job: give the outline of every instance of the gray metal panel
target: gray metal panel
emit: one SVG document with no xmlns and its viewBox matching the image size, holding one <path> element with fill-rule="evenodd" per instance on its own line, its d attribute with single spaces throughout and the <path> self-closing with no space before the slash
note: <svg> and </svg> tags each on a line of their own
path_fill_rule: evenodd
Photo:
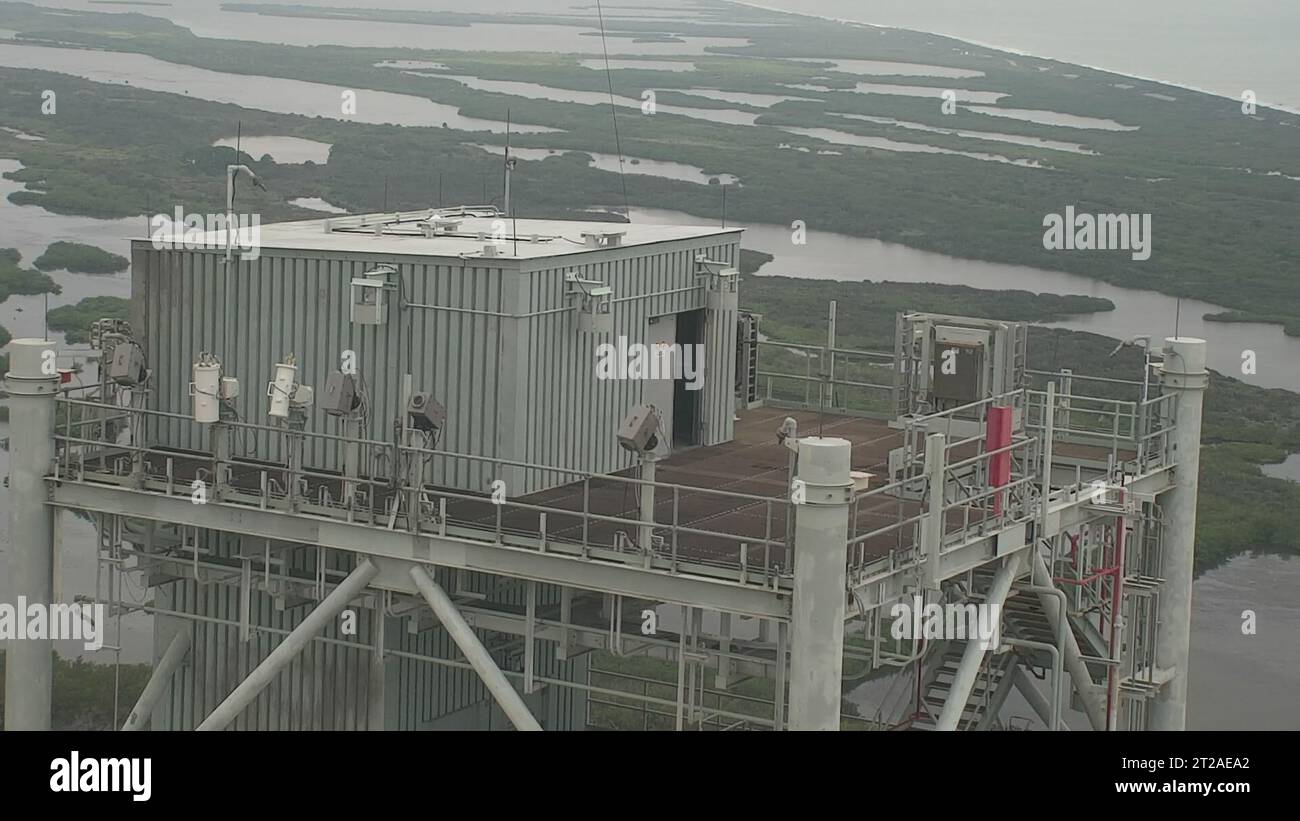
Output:
<svg viewBox="0 0 1300 821">
<path fill-rule="evenodd" d="M 549 266 L 519 273 L 508 267 L 487 267 L 479 260 L 415 262 L 366 254 L 264 252 L 257 260 L 234 263 L 228 272 L 220 252 L 155 250 L 145 241 L 134 244 L 139 332 L 154 373 L 155 407 L 188 415 L 190 367 L 200 351 L 214 352 L 242 385 L 237 408 L 242 419 L 264 421 L 268 403 L 264 393 L 275 363 L 292 351 L 298 358 L 300 382 L 322 388 L 345 350 L 356 350 L 371 409 L 366 437 L 389 442 L 399 409 L 402 373 L 411 371 L 415 388 L 429 391 L 448 408 L 448 422 L 438 445 L 443 450 L 535 462 L 600 473 L 630 467 L 633 458 L 617 447 L 613 432 L 626 410 L 642 401 L 641 382 L 595 380 L 596 346 L 619 335 L 643 342 L 650 317 L 705 308 L 707 298 L 693 260 L 697 254 L 735 264 L 739 247 L 738 235 L 591 251 L 528 264 Z M 725 441 L 731 437 L 735 317 L 710 317 L 707 323 L 704 405 L 701 415 L 705 445 Z M 403 303 L 427 306 L 394 311 L 384 326 L 361 326 L 349 322 L 350 280 L 383 262 L 399 270 Z M 493 478 L 506 478 L 509 494 L 518 495 L 571 480 L 571 476 L 495 469 L 481 462 L 435 458 L 428 478 L 435 483 L 485 493 Z M 565 274 L 574 269 L 584 278 L 605 281 L 614 289 L 614 335 L 581 334 L 566 298 Z M 148 432 L 157 441 L 183 448 L 208 448 L 207 434 L 200 426 L 178 421 Z M 284 438 L 236 436 L 235 450 L 278 461 L 285 460 Z M 316 468 L 340 468 L 343 446 L 316 442 L 303 463 Z M 313 410 L 309 429 L 341 434 L 341 424 Z"/>
<path fill-rule="evenodd" d="M 198 615 L 190 660 L 173 677 L 169 698 L 164 698 L 155 729 L 193 730 L 280 642 L 283 634 L 258 630 L 259 625 L 286 631 L 295 628 L 315 605 L 313 601 L 279 610 L 270 594 L 255 589 L 251 597 L 249 641 L 240 642 L 238 586 L 185 579 L 159 588 L 158 606 Z M 342 635 L 340 621 L 333 621 L 323 634 L 326 638 L 356 643 L 355 647 L 312 641 L 233 723 L 233 729 L 332 730 L 368 730 L 369 664 L 374 610 L 356 607 L 356 635 Z M 446 717 L 492 700 L 486 688 L 474 671 L 405 657 L 390 657 L 387 729 L 422 730 Z M 443 627 L 426 627 L 412 634 L 403 619 L 389 619 L 386 630 L 389 649 L 447 659 L 463 659 Z M 489 603 L 523 609 L 527 588 L 517 580 L 481 573 L 464 573 L 461 580 L 464 589 L 485 594 Z M 261 553 L 262 539 L 241 539 L 215 530 L 199 531 L 199 548 L 211 558 L 233 558 L 242 552 Z M 556 661 L 554 643 L 537 642 L 536 675 L 568 681 L 585 681 L 585 661 Z M 284 554 L 289 571 L 308 578 L 315 574 L 316 547 L 291 548 Z M 548 720 L 547 729 L 580 729 L 586 707 L 559 712 Z M 327 570 L 347 573 L 354 559 L 348 552 L 327 550 L 322 552 Z M 555 606 L 561 597 L 558 586 L 538 584 L 538 607 Z M 585 694 L 549 685 L 563 705 L 581 704 Z M 436 577 L 449 590 L 457 589 L 456 572 L 443 567 Z M 504 669 L 522 671 L 520 650 L 507 658 L 496 654 Z M 478 635 L 490 647 L 501 638 L 480 630 Z M 464 716 L 461 720 L 486 721 L 487 711 L 480 716 Z"/>
<path fill-rule="evenodd" d="M 220 254 L 197 251 L 159 251 L 142 242 L 132 248 L 138 279 L 133 284 L 141 316 L 136 325 L 154 374 L 154 407 L 188 416 L 190 368 L 200 351 L 210 351 L 222 360 L 226 374 L 240 379 L 239 415 L 245 420 L 265 422 L 268 403 L 264 390 L 276 363 L 291 351 L 297 355 L 300 382 L 323 389 L 328 372 L 339 367 L 343 350 L 355 350 L 371 408 L 367 438 L 392 442 L 392 421 L 400 411 L 402 373 L 411 371 L 415 388 L 429 391 L 448 407 L 449 419 L 438 449 L 490 456 L 507 455 L 499 438 L 499 375 L 510 370 L 512 351 L 501 346 L 506 324 L 502 281 L 515 281 L 513 271 L 476 266 L 472 260 L 458 265 L 398 263 L 404 302 L 438 307 L 394 311 L 387 325 L 363 326 L 349 323 L 350 280 L 377 265 L 377 259 L 267 255 L 233 265 L 228 275 Z M 435 460 L 429 478 L 436 483 L 485 492 L 491 473 L 485 465 L 457 460 Z M 148 432 L 155 441 L 183 448 L 208 448 L 207 436 L 200 426 L 177 421 Z M 283 439 L 262 442 L 241 434 L 235 439 L 235 452 L 278 461 L 285 458 Z M 303 456 L 306 466 L 337 470 L 343 447 L 319 443 Z M 342 434 L 342 424 L 313 409 L 308 426 L 312 430 Z"/>
<path fill-rule="evenodd" d="M 520 410 L 523 426 L 523 460 L 596 473 L 616 471 L 633 466 L 635 457 L 618 447 L 615 435 L 618 424 L 629 409 L 643 401 L 643 383 L 638 380 L 600 380 L 595 377 L 598 346 L 626 335 L 629 344 L 646 342 L 650 317 L 706 309 L 705 278 L 696 277 L 695 256 L 736 264 L 739 253 L 739 236 L 733 240 L 713 238 L 587 253 L 565 259 L 560 266 L 522 271 L 524 300 L 521 334 L 526 356 L 519 378 L 529 406 Z M 732 434 L 735 342 L 734 311 L 729 316 L 708 318 L 705 333 L 706 358 L 703 418 L 706 445 L 729 440 Z M 603 281 L 612 288 L 614 333 L 597 335 L 579 332 L 575 312 L 567 311 L 565 275 L 572 270 L 582 279 Z M 539 476 L 522 477 L 527 491 L 567 481 L 562 475 Z"/>
</svg>

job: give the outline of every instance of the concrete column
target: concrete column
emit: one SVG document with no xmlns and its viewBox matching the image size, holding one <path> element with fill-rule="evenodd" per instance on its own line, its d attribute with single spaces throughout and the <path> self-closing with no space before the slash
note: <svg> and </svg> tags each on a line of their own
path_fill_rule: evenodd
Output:
<svg viewBox="0 0 1300 821">
<path fill-rule="evenodd" d="M 848 508 L 852 493 L 850 476 L 851 444 L 840 438 L 807 437 L 798 440 L 798 476 L 795 489 L 794 587 L 791 644 L 789 721 L 792 730 L 838 730 L 841 703 L 848 525 Z"/>
<path fill-rule="evenodd" d="M 10 368 L 4 383 L 10 395 L 10 437 L 9 516 L 10 550 L 7 569 L 14 603 L 49 607 L 53 602 L 53 511 L 47 504 L 48 495 L 45 478 L 51 471 L 54 457 L 55 409 L 54 397 L 60 381 L 55 368 L 55 345 L 52 341 L 27 338 L 11 341 Z M 21 639 L 7 642 L 5 685 L 5 728 L 11 730 L 48 730 L 51 726 L 53 644 L 50 640 Z"/>
<path fill-rule="evenodd" d="M 1172 677 L 1157 694 L 1151 709 L 1151 730 L 1181 730 L 1185 728 L 1190 640 L 1191 605 L 1203 397 L 1208 380 L 1205 342 L 1199 338 L 1166 338 L 1161 372 L 1164 389 L 1174 394 L 1175 412 L 1174 450 L 1176 486 L 1159 499 L 1164 515 L 1162 586 L 1159 597 L 1158 618 L 1157 667 L 1172 670 Z"/>
</svg>

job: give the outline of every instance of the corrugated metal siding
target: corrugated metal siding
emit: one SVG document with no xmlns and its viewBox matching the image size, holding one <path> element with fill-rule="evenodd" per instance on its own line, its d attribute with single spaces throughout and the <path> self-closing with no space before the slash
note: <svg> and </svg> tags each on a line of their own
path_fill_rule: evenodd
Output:
<svg viewBox="0 0 1300 821">
<path fill-rule="evenodd" d="M 283 640 L 283 634 L 258 631 L 259 626 L 292 631 L 316 605 L 313 601 L 278 610 L 272 595 L 256 589 L 251 597 L 249 642 L 239 641 L 239 592 L 237 586 L 185 580 L 170 583 L 156 595 L 160 607 L 228 623 L 197 620 L 190 658 L 175 675 L 154 728 L 192 730 Z M 369 608 L 356 608 L 356 635 L 342 635 L 340 619 L 331 622 L 322 636 L 355 644 L 356 648 L 312 641 L 231 725 L 235 729 L 326 730 L 368 730 L 369 669 L 375 613 Z M 487 704 L 492 698 L 474 671 L 393 655 L 388 658 L 385 729 L 419 730 L 433 727 L 447 717 Z M 549 685 L 527 699 L 547 729 L 581 729 L 585 718 L 585 692 Z M 387 647 L 396 651 L 464 661 L 461 653 L 441 626 L 410 632 L 405 619 L 389 618 L 386 627 Z M 460 580 L 464 590 L 485 593 L 489 602 L 522 610 L 526 603 L 526 585 L 515 580 L 481 573 L 465 573 Z M 538 641 L 534 674 L 564 681 L 585 682 L 585 658 L 558 662 L 554 643 Z M 242 539 L 215 531 L 200 532 L 200 549 L 216 558 L 235 558 L 242 550 L 261 555 L 263 540 Z M 312 578 L 318 553 L 316 547 L 299 547 L 284 553 L 290 573 Z M 350 572 L 354 557 L 341 551 L 322 551 L 328 570 Z M 522 672 L 522 646 L 494 656 L 503 669 Z M 537 585 L 538 608 L 559 604 L 560 590 L 555 585 Z M 490 711 L 460 716 L 459 726 L 485 728 Z M 455 571 L 437 569 L 438 582 L 450 593 L 458 588 Z M 478 631 L 480 639 L 490 648 L 510 638 Z"/>
<path fill-rule="evenodd" d="M 328 372 L 339 368 L 343 350 L 355 350 L 371 407 L 367 438 L 392 442 L 392 421 L 400 412 L 402 373 L 412 372 L 414 389 L 429 391 L 448 408 L 448 421 L 438 449 L 500 457 L 497 426 L 484 422 L 498 417 L 503 327 L 511 321 L 492 314 L 507 313 L 503 280 L 514 281 L 515 273 L 465 264 L 427 264 L 375 259 L 287 256 L 270 253 L 232 267 L 228 292 L 222 255 L 196 251 L 159 251 L 138 242 L 133 251 L 136 269 L 135 294 L 139 302 L 136 325 L 155 375 L 153 405 L 164 411 L 187 414 L 192 410 L 188 390 L 192 364 L 203 350 L 219 356 L 227 374 L 241 380 L 241 395 L 235 404 L 242 419 L 265 424 L 269 401 L 264 392 L 276 365 L 291 351 L 297 358 L 299 381 L 323 391 Z M 413 308 L 391 311 L 389 322 L 380 326 L 353 325 L 349 320 L 351 280 L 378 264 L 390 264 L 399 270 L 404 302 L 481 312 Z M 435 459 L 429 478 L 438 484 L 485 491 L 492 472 L 480 463 Z M 180 448 L 207 448 L 209 443 L 201 426 L 177 420 L 149 432 L 157 442 Z M 235 440 L 235 454 L 280 461 L 285 458 L 283 437 L 238 436 Z M 304 453 L 304 465 L 326 469 L 340 467 L 343 446 L 316 441 Z M 313 409 L 307 429 L 341 435 L 343 424 Z"/>
<path fill-rule="evenodd" d="M 522 318 L 523 368 L 519 378 L 531 402 L 522 420 L 522 460 L 595 473 L 611 472 L 633 466 L 635 459 L 616 444 L 617 425 L 631 408 L 644 400 L 641 380 L 600 380 L 595 377 L 598 346 L 626 335 L 629 344 L 646 342 L 650 317 L 706 309 L 705 279 L 696 277 L 695 255 L 737 264 L 739 240 L 678 242 L 646 249 L 637 247 L 578 255 L 563 265 L 521 274 L 526 295 L 521 313 L 541 314 Z M 706 321 L 702 444 L 713 444 L 732 438 L 735 336 L 733 314 L 729 317 L 709 317 Z M 612 287 L 614 333 L 595 335 L 580 332 L 575 312 L 541 313 L 566 307 L 564 275 L 573 270 L 583 279 L 603 281 Z M 558 476 L 526 478 L 527 491 L 573 479 Z"/>
<path fill-rule="evenodd" d="M 441 450 L 540 463 L 600 474 L 629 467 L 634 460 L 615 443 L 616 427 L 630 408 L 643 401 L 641 382 L 595 379 L 596 346 L 625 334 L 631 343 L 645 341 L 650 317 L 706 309 L 705 279 L 696 276 L 695 255 L 737 264 L 739 236 L 582 252 L 522 273 L 503 268 L 327 254 L 300 257 L 272 251 L 227 269 L 219 252 L 157 250 L 140 241 L 133 248 L 138 330 L 155 374 L 153 406 L 172 413 L 189 414 L 191 366 L 201 351 L 213 352 L 242 384 L 237 406 L 241 419 L 264 423 L 269 402 L 264 393 L 276 363 L 291 351 L 297 355 L 300 381 L 321 390 L 345 350 L 356 351 L 371 408 L 367 438 L 392 441 L 392 420 L 400 413 L 401 375 L 410 370 L 415 389 L 429 391 L 448 408 L 448 422 L 437 447 Z M 728 441 L 732 434 L 735 316 L 709 314 L 706 321 L 706 357 L 701 416 L 703 445 Z M 494 478 L 506 478 L 508 493 L 516 496 L 572 480 L 571 476 L 507 470 L 471 460 L 434 458 L 428 478 L 436 484 L 486 493 Z M 359 326 L 349 322 L 350 280 L 379 264 L 391 264 L 400 271 L 402 302 L 439 307 L 392 310 L 385 326 Z M 567 310 L 565 274 L 570 271 L 613 287 L 615 332 L 611 336 L 579 333 L 576 312 Z M 148 432 L 154 441 L 180 448 L 210 448 L 202 426 L 175 420 Z M 285 437 L 241 433 L 235 436 L 235 454 L 284 461 Z M 310 468 L 340 469 L 343 444 L 309 440 L 302 462 Z M 313 409 L 307 430 L 341 434 L 343 424 Z"/>
</svg>

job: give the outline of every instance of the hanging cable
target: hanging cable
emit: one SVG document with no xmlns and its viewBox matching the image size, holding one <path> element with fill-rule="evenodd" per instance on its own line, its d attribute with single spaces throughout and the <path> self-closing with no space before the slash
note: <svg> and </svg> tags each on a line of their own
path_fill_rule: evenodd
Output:
<svg viewBox="0 0 1300 821">
<path fill-rule="evenodd" d="M 602 9 L 600 0 L 596 0 L 602 44 L 610 101 L 614 135 L 617 153 L 619 157 L 619 170 L 624 206 L 624 217 L 630 223 L 630 212 L 624 168 L 624 160 L 618 128 L 616 107 L 612 81 L 612 72 L 610 67 Z"/>
</svg>

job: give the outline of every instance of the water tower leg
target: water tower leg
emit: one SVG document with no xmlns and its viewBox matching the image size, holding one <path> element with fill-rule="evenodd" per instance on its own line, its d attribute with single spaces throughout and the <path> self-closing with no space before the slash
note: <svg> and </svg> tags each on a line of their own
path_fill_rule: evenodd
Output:
<svg viewBox="0 0 1300 821">
<path fill-rule="evenodd" d="M 49 504 L 45 478 L 50 472 L 54 457 L 55 406 L 54 397 L 60 381 L 54 366 L 55 343 L 46 340 L 19 339 L 11 343 L 10 366 L 4 385 L 10 394 L 9 559 L 10 592 L 16 606 L 38 605 L 47 608 L 53 604 L 53 512 Z M 5 728 L 9 730 L 49 730 L 51 726 L 53 646 L 52 640 L 27 638 L 8 641 L 5 670 Z M 15 613 L 17 619 L 26 619 L 26 612 Z"/>
<path fill-rule="evenodd" d="M 791 624 L 791 639 L 789 728 L 796 730 L 838 730 L 840 725 L 844 623 L 846 608 L 846 575 L 849 503 L 852 493 L 850 474 L 851 444 L 840 438 L 808 437 L 798 440 L 798 477 L 795 490 L 801 499 L 795 506 L 793 618 Z"/>
<path fill-rule="evenodd" d="M 1165 523 L 1162 543 L 1164 583 L 1160 592 L 1158 611 L 1157 667 L 1173 670 L 1173 676 L 1156 695 L 1151 711 L 1150 730 L 1180 730 L 1185 729 L 1190 645 L 1191 606 L 1203 398 L 1207 382 L 1205 341 L 1192 338 L 1170 338 L 1165 340 L 1162 384 L 1175 395 L 1174 450 L 1176 486 L 1160 498 Z"/>
</svg>

